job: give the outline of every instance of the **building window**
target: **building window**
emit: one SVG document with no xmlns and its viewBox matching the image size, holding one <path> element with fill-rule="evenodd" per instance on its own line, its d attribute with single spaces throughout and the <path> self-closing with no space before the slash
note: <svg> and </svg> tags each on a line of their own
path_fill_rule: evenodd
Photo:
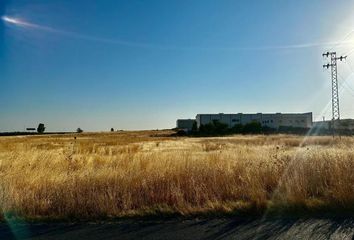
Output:
<svg viewBox="0 0 354 240">
<path fill-rule="evenodd" d="M 232 119 L 232 122 L 239 122 L 239 119 Z"/>
</svg>

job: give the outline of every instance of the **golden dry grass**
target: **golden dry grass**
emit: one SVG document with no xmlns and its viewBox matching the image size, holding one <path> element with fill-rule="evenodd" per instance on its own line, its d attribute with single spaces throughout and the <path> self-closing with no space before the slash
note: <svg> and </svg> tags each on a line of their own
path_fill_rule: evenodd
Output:
<svg viewBox="0 0 354 240">
<path fill-rule="evenodd" d="M 352 209 L 354 205 L 354 138 L 333 139 L 329 137 L 305 137 L 283 135 L 261 136 L 238 136 L 211 138 L 181 138 L 165 137 L 171 132 L 165 131 L 144 131 L 140 132 L 101 133 L 91 134 L 18 137 L 0 137 L 0 203 L 3 217 L 11 215 L 28 218 L 69 218 L 88 219 L 164 213 L 190 214 L 215 212 L 222 213 L 245 211 L 252 209 L 264 210 L 268 208 L 296 208 L 319 209 L 325 211 L 329 208 L 342 209 Z"/>
</svg>

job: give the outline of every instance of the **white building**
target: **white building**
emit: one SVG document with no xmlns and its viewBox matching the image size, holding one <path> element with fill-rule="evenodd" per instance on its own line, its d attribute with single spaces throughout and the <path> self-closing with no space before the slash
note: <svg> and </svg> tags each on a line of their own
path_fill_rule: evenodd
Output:
<svg viewBox="0 0 354 240">
<path fill-rule="evenodd" d="M 277 129 L 280 127 L 312 128 L 312 112 L 308 113 L 280 113 L 268 114 L 270 113 L 262 114 L 264 113 L 248 114 L 239 113 L 235 114 L 225 114 L 221 113 L 217 114 L 197 114 L 196 119 L 198 128 L 202 125 L 210 123 L 214 120 L 218 120 L 219 122 L 227 124 L 230 128 L 237 124 L 245 125 L 245 124 L 253 122 L 259 122 L 263 126 L 267 126 L 271 128 Z"/>
</svg>

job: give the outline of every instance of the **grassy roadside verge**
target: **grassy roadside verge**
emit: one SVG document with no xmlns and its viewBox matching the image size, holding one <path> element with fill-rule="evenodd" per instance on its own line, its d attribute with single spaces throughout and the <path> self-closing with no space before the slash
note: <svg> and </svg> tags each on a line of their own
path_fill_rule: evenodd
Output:
<svg viewBox="0 0 354 240">
<path fill-rule="evenodd" d="M 188 213 L 183 213 L 162 207 L 158 207 L 136 211 L 130 211 L 118 216 L 93 216 L 89 217 L 75 216 L 19 216 L 14 213 L 5 213 L 0 219 L 0 223 L 6 223 L 10 222 L 17 223 L 66 223 L 89 222 L 111 222 L 129 220 L 157 220 L 161 221 L 173 219 L 182 219 L 180 220 L 195 219 L 234 218 L 245 219 L 254 218 L 252 219 L 267 218 L 301 218 L 305 219 L 310 218 L 354 218 L 354 207 L 341 208 L 325 205 L 319 207 L 313 208 L 313 206 L 281 206 L 260 208 L 251 204 L 244 204 L 243 208 L 230 208 L 226 210 L 224 208 L 205 210 L 195 210 Z"/>
</svg>

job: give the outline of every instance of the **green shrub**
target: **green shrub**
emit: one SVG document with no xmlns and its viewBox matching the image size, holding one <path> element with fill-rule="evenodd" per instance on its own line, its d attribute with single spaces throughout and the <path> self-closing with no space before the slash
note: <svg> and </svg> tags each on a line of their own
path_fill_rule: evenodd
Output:
<svg viewBox="0 0 354 240">
<path fill-rule="evenodd" d="M 248 134 L 258 134 L 262 132 L 262 128 L 261 123 L 257 122 L 250 122 L 252 123 L 248 123 L 243 126 L 243 133 Z"/>
<path fill-rule="evenodd" d="M 45 129 L 45 127 L 43 123 L 39 123 L 39 124 L 37 128 L 37 132 L 40 133 L 44 133 Z"/>
</svg>

